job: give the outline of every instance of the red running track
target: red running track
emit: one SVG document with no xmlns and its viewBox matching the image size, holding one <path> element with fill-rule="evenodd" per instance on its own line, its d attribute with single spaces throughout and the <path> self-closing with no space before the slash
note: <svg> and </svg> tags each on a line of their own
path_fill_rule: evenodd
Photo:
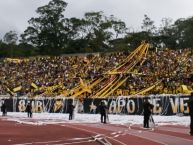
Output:
<svg viewBox="0 0 193 145">
<path fill-rule="evenodd" d="M 189 128 L 182 126 L 181 127 L 177 126 L 159 126 L 152 130 L 143 129 L 140 125 L 127 126 L 125 125 L 103 124 L 99 123 L 91 124 L 92 123 L 85 124 L 81 123 L 77 124 L 73 123 L 47 124 L 38 125 L 32 124 L 28 124 L 20 123 L 12 121 L 8 121 L 5 119 L 0 118 L 0 145 L 11 145 L 15 144 L 26 145 L 48 145 L 46 144 L 53 145 L 55 144 L 60 145 L 102 145 L 100 144 L 107 145 L 140 145 L 138 144 L 147 145 L 193 145 L 193 136 L 188 135 Z M 35 120 L 29 120 L 30 121 L 35 122 Z"/>
</svg>

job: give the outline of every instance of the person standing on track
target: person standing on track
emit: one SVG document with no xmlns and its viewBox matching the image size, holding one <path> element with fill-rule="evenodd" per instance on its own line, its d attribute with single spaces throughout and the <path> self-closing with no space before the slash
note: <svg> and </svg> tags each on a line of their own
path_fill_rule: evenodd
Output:
<svg viewBox="0 0 193 145">
<path fill-rule="evenodd" d="M 154 106 L 155 105 L 150 104 L 147 98 L 146 97 L 143 104 L 144 114 L 144 123 L 143 124 L 144 128 L 149 128 L 149 121 L 152 110 Z"/>
<path fill-rule="evenodd" d="M 7 109 L 4 101 L 1 107 L 2 115 L 2 116 L 6 116 L 7 112 Z"/>
<path fill-rule="evenodd" d="M 73 114 L 75 106 L 71 103 L 73 102 L 70 102 L 69 107 L 69 120 L 72 120 L 73 118 Z"/>
<path fill-rule="evenodd" d="M 27 116 L 31 118 L 32 118 L 32 107 L 30 103 L 28 103 L 26 108 Z"/>
<path fill-rule="evenodd" d="M 105 102 L 101 101 L 100 106 L 99 104 L 99 109 L 101 116 L 101 123 L 108 123 L 106 122 L 107 116 L 107 105 L 106 107 Z"/>
<path fill-rule="evenodd" d="M 190 120 L 190 135 L 193 136 L 193 92 L 192 92 L 190 97 L 190 101 L 188 103 L 189 108 Z"/>
</svg>

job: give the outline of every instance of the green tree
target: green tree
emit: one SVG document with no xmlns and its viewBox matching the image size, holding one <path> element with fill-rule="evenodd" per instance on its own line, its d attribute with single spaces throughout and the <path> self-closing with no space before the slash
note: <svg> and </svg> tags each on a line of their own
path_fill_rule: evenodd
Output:
<svg viewBox="0 0 193 145">
<path fill-rule="evenodd" d="M 5 43 L 8 44 L 16 44 L 16 43 L 18 39 L 18 37 L 16 31 L 10 31 L 6 33 L 3 38 Z"/>
<path fill-rule="evenodd" d="M 7 50 L 6 52 L 5 46 L 8 44 L 5 44 L 1 39 L 0 42 L 0 58 L 3 57 L 5 57 L 7 54 Z"/>
<path fill-rule="evenodd" d="M 152 20 L 145 14 L 144 17 L 143 22 L 141 27 L 143 31 L 147 32 L 152 34 L 156 32 L 156 28 L 154 24 L 154 21 Z"/>
<path fill-rule="evenodd" d="M 104 51 L 108 46 L 108 40 L 112 37 L 113 33 L 108 30 L 111 29 L 112 25 L 110 21 L 108 21 L 108 18 L 102 13 L 104 12 L 86 12 L 84 16 L 84 27 L 85 37 L 88 42 L 87 47 L 92 49 L 94 51 Z"/>
<path fill-rule="evenodd" d="M 40 16 L 36 18 L 32 18 L 28 21 L 30 25 L 24 32 L 25 33 L 20 36 L 22 37 L 22 41 L 20 42 L 27 43 L 35 45 L 34 46 L 39 48 L 40 52 L 40 54 L 59 54 L 62 50 L 66 48 L 67 40 L 67 36 L 66 36 L 68 29 L 67 30 L 64 24 L 66 20 L 64 17 L 63 12 L 64 12 L 67 5 L 67 3 L 62 0 L 52 0 L 46 5 L 38 8 L 36 11 Z"/>
<path fill-rule="evenodd" d="M 161 47 L 166 48 L 164 47 L 171 48 L 175 48 L 176 46 L 176 40 L 175 31 L 176 31 L 171 18 L 163 18 L 161 21 L 161 25 L 159 29 L 159 36 L 157 37 L 158 39 L 157 46 L 159 47 Z"/>
<path fill-rule="evenodd" d="M 170 18 L 162 18 L 161 21 L 161 25 L 159 29 L 159 33 L 162 35 L 169 35 L 170 34 L 170 30 L 172 27 L 172 21 L 174 21 Z"/>
<path fill-rule="evenodd" d="M 123 35 L 120 37 L 124 37 L 125 36 L 127 32 L 127 28 L 125 22 L 121 21 L 122 20 L 118 20 L 112 15 L 111 14 L 110 20 L 112 24 L 113 29 L 115 34 L 115 39 L 116 39 L 120 36 L 118 35 Z"/>
<path fill-rule="evenodd" d="M 112 15 L 109 17 L 105 16 L 103 12 L 99 11 L 101 12 L 89 12 L 85 13 L 84 18 L 80 20 L 76 21 L 78 20 L 73 21 L 73 26 L 75 26 L 74 30 L 78 30 L 76 32 L 76 37 L 79 43 L 82 42 L 82 46 L 86 49 L 84 50 L 91 50 L 95 52 L 98 51 L 108 51 L 109 47 L 110 49 L 111 47 L 109 42 L 113 39 L 118 37 L 119 35 L 123 37 L 126 32 L 126 26 L 124 22 L 120 20 L 118 20 L 113 16 Z"/>
<path fill-rule="evenodd" d="M 193 34 L 193 17 L 189 17 L 191 18 L 183 19 L 179 19 L 176 21 L 175 21 L 174 25 L 175 29 L 175 33 L 177 46 L 179 48 L 189 48 L 187 47 L 192 48 L 193 46 L 193 40 L 192 42 Z"/>
<path fill-rule="evenodd" d="M 147 41 L 151 41 L 152 40 L 152 36 L 149 36 L 151 35 L 147 32 L 143 31 L 142 32 L 138 32 L 130 33 L 126 36 L 126 38 L 128 41 L 128 45 L 131 50 L 132 50 L 139 46 L 140 43 L 145 40 Z"/>
<path fill-rule="evenodd" d="M 85 23 L 86 23 L 84 19 L 80 19 L 73 17 L 69 19 L 67 19 L 66 24 L 65 24 L 68 29 L 69 30 L 67 35 L 68 37 L 68 49 L 64 52 L 68 53 L 83 52 L 87 52 L 85 48 L 87 48 L 88 44 L 87 39 L 86 41 Z"/>
</svg>

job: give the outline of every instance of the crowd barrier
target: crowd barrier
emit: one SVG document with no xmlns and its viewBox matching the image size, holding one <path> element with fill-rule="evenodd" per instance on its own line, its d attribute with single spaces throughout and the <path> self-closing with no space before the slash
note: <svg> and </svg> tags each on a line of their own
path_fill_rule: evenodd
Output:
<svg viewBox="0 0 193 145">
<path fill-rule="evenodd" d="M 143 104 L 144 98 L 148 98 L 150 103 L 151 102 L 154 106 L 153 110 L 153 114 L 162 115 L 174 115 L 179 114 L 184 115 L 188 115 L 189 111 L 188 105 L 189 97 L 188 95 L 183 95 L 181 94 L 177 95 L 160 95 L 138 96 L 121 96 L 114 98 L 113 97 L 104 99 L 99 98 L 93 99 L 89 99 L 89 98 L 81 100 L 80 100 L 73 98 L 67 98 L 63 97 L 51 98 L 53 97 L 47 98 L 40 98 L 30 99 L 26 97 L 11 98 L 5 97 L 1 97 L 0 100 L 0 107 L 4 101 L 8 109 L 6 110 L 9 112 L 25 112 L 26 107 L 27 103 L 31 103 L 33 112 L 37 112 L 64 113 L 68 113 L 68 106 L 72 101 L 75 106 L 75 110 L 79 113 L 98 113 L 99 110 L 97 108 L 102 100 L 103 101 L 104 101 L 108 107 L 109 113 L 110 114 L 123 114 L 142 115 L 143 113 Z"/>
</svg>

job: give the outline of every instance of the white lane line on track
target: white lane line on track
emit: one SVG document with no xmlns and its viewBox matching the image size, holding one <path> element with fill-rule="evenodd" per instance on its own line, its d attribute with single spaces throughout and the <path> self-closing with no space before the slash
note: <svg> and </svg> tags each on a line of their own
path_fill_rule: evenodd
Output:
<svg viewBox="0 0 193 145">
<path fill-rule="evenodd" d="M 94 142 L 95 141 L 92 137 L 88 137 L 86 138 L 76 138 L 61 140 L 53 141 L 49 141 L 35 142 L 22 143 L 18 144 L 13 144 L 16 145 L 24 145 L 39 144 L 45 144 L 56 143 L 58 145 L 73 144 L 77 144 L 89 142 Z M 70 141 L 68 140 L 72 140 L 73 141 L 74 139 L 74 141 L 75 142 L 67 143 L 58 143 L 59 142 Z M 84 140 L 87 139 L 87 141 L 78 141 L 80 142 L 76 141 L 75 140 Z M 63 125 L 61 126 L 65 126 L 67 125 Z"/>
<path fill-rule="evenodd" d="M 143 137 L 142 136 L 135 135 L 136 134 L 128 133 L 129 130 L 132 130 L 130 129 L 128 130 L 128 131 L 125 131 L 125 133 L 133 136 L 139 137 L 145 139 L 145 140 L 149 140 L 156 143 L 158 143 L 163 145 L 169 145 L 163 142 L 158 141 L 151 138 Z M 96 128 L 104 129 L 109 131 L 115 131 L 115 130 L 118 130 L 116 129 L 114 130 L 112 128 L 111 129 L 109 128 L 109 129 L 103 127 L 101 128 L 101 127 L 97 127 L 97 126 L 91 126 L 91 127 L 96 127 Z M 122 130 L 125 130 L 125 128 L 121 128 Z M 140 132 L 141 130 L 139 130 Z M 117 127 L 114 127 L 117 128 Z M 111 127 L 111 126 L 110 126 Z M 120 128 L 120 127 L 119 127 Z M 139 134 L 139 133 L 138 134 Z"/>
<path fill-rule="evenodd" d="M 193 140 L 184 138 L 183 137 L 179 137 L 177 136 L 164 134 L 156 132 L 153 132 L 160 135 L 165 135 L 177 138 L 182 139 L 184 140 L 193 142 Z M 160 129 L 160 130 L 167 131 L 174 132 L 176 131 L 172 131 L 166 128 L 164 129 Z M 132 129 L 135 130 L 137 129 Z M 175 129 L 174 127 L 173 129 Z M 176 133 L 178 133 L 177 131 Z M 149 131 L 150 131 L 150 130 L 149 129 Z M 158 129 L 158 130 L 159 130 L 159 129 Z"/>
<path fill-rule="evenodd" d="M 112 136 L 116 138 L 120 136 L 121 135 L 114 135 L 116 136 Z"/>
<path fill-rule="evenodd" d="M 127 134 L 137 137 L 147 140 L 157 143 L 165 145 L 170 145 L 163 142 L 150 138 L 145 137 L 136 135 L 129 133 L 127 133 Z"/>
<path fill-rule="evenodd" d="M 71 126 L 68 126 L 69 128 L 73 128 L 84 131 L 91 133 L 97 134 L 97 135 L 101 133 L 98 133 L 94 131 L 92 131 L 85 129 L 73 126 L 74 127 L 72 127 L 72 123 Z M 102 135 L 115 141 L 116 142 L 120 143 L 122 145 L 126 145 L 126 144 L 120 141 L 106 135 L 102 134 L 100 135 Z M 80 123 L 80 125 L 81 125 L 81 124 Z"/>
<path fill-rule="evenodd" d="M 148 140 L 152 140 L 156 142 L 158 142 L 162 144 L 175 145 L 191 145 L 193 144 L 193 140 L 188 139 L 174 136 L 165 134 L 157 133 L 157 132 L 155 133 L 147 131 L 146 132 L 145 134 L 137 132 L 141 130 L 135 129 L 130 129 L 129 131 L 128 129 L 128 134 L 143 138 L 147 139 Z M 104 128 L 103 126 L 103 129 L 110 130 L 115 131 L 113 130 L 122 129 L 126 129 L 124 128 L 118 127 L 108 126 L 111 128 Z M 154 140 L 155 138 L 158 140 Z M 153 137 L 154 139 L 152 139 Z"/>
<path fill-rule="evenodd" d="M 64 140 L 57 140 L 59 141 L 54 141 L 40 142 L 32 142 L 26 143 L 14 144 L 15 145 L 27 145 L 34 144 L 34 143 L 38 144 L 51 143 L 55 143 L 63 141 Z"/>
<path fill-rule="evenodd" d="M 78 138 L 66 139 L 69 140 L 83 140 L 88 139 L 92 139 L 92 137 L 87 137 L 83 138 Z"/>
<path fill-rule="evenodd" d="M 110 134 L 113 135 L 117 134 L 117 132 L 113 132 L 113 133 Z"/>
<path fill-rule="evenodd" d="M 177 133 L 188 134 L 189 130 L 190 129 L 182 129 L 169 127 L 161 127 L 157 129 L 159 130 L 168 131 Z"/>
<path fill-rule="evenodd" d="M 73 144 L 71 145 L 78 144 L 79 144 L 91 142 L 95 142 L 95 140 L 90 140 L 86 141 L 82 141 L 69 143 L 61 143 L 56 145 L 68 145 Z"/>
<path fill-rule="evenodd" d="M 186 145 L 193 145 L 193 140 L 191 140 L 184 138 L 174 136 L 165 134 L 157 133 L 158 132 L 154 133 L 155 135 L 155 136 L 151 134 L 150 134 L 146 136 L 151 136 L 160 140 L 160 139 L 164 141 L 165 142 L 167 142 L 167 144 L 172 145 L 183 145 L 181 144 Z"/>
<path fill-rule="evenodd" d="M 61 145 L 70 144 L 77 144 L 89 142 L 94 142 L 95 140 L 90 137 L 90 140 L 84 141 L 78 141 L 80 142 L 76 141 L 68 143 L 59 143 L 57 142 L 62 142 L 66 140 L 51 141 L 43 142 L 34 142 L 28 143 L 14 144 L 15 145 L 25 145 L 38 144 L 44 144 L 57 143 L 57 145 Z M 83 139 L 87 139 L 89 138 L 85 138 Z"/>
<path fill-rule="evenodd" d="M 22 145 L 35 144 L 46 144 L 55 143 L 58 145 L 64 145 L 75 144 L 86 143 L 90 142 L 94 142 L 96 140 L 89 140 L 87 141 L 78 141 L 80 142 L 76 141 L 78 142 L 64 143 L 58 143 L 56 142 L 60 142 L 59 141 L 53 142 L 55 141 L 47 142 L 37 142 L 27 143 L 17 144 L 13 144 L 16 145 Z"/>
</svg>

